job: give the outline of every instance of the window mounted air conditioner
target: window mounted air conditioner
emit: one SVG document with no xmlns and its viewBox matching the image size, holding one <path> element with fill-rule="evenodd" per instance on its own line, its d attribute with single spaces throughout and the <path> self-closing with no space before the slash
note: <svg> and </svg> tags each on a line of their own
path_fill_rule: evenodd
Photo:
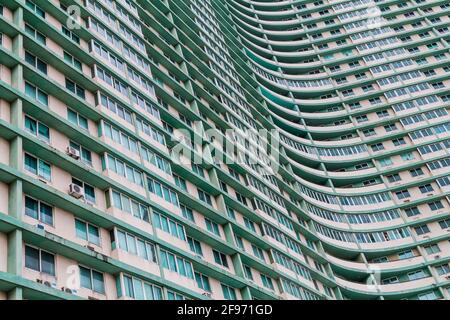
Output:
<svg viewBox="0 0 450 320">
<path fill-rule="evenodd" d="M 44 285 L 51 288 L 56 288 L 56 283 L 45 280 L 39 279 L 40 278 L 36 279 L 36 282 Z"/>
<path fill-rule="evenodd" d="M 69 187 L 69 194 L 75 198 L 79 199 L 84 197 L 84 193 L 83 188 L 78 185 L 72 183 Z"/>
<path fill-rule="evenodd" d="M 68 146 L 66 151 L 69 156 L 77 160 L 80 158 L 80 152 L 76 149 L 70 146 Z"/>
<path fill-rule="evenodd" d="M 63 287 L 62 286 L 61 291 L 63 291 L 70 294 L 77 294 L 78 291 L 76 289 L 72 289 L 67 287 Z"/>
<path fill-rule="evenodd" d="M 207 292 L 203 292 L 202 295 L 210 298 L 212 297 L 211 293 Z"/>
</svg>

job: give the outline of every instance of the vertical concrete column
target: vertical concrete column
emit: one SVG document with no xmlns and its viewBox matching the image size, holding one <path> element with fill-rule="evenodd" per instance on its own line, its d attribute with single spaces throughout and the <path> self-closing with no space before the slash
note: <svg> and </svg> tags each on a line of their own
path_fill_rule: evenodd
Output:
<svg viewBox="0 0 450 320">
<path fill-rule="evenodd" d="M 241 255 L 237 253 L 233 255 L 232 254 L 231 258 L 235 272 L 236 275 L 240 277 L 245 279 L 245 277 Z M 226 239 L 228 243 L 233 245 L 234 246 L 235 246 L 234 235 L 231 224 L 229 223 L 228 223 L 223 226 Z M 251 300 L 252 298 L 249 287 L 246 286 L 240 290 L 242 297 L 243 300 Z"/>
<path fill-rule="evenodd" d="M 17 229 L 8 234 L 8 253 L 7 272 L 18 276 L 22 275 L 23 262 L 22 253 L 23 236 L 21 230 Z M 8 207 L 9 215 L 18 220 L 22 220 L 23 198 L 23 184 L 21 180 L 15 180 L 9 184 Z M 23 146 L 22 138 L 18 136 L 10 140 L 10 152 L 9 165 L 14 169 L 21 171 L 23 164 Z M 11 104 L 11 112 L 10 116 L 12 125 L 20 129 L 22 128 L 23 107 L 21 99 L 18 99 Z M 23 65 L 19 64 L 12 69 L 12 74 L 11 83 L 13 88 L 21 92 L 25 91 L 24 90 Z M 12 48 L 12 52 L 16 55 L 21 57 L 23 54 L 23 35 L 18 35 L 13 39 Z M 20 6 L 13 14 L 13 23 L 20 29 L 24 29 L 23 10 Z M 17 287 L 8 292 L 8 299 L 15 300 L 21 300 L 23 296 L 22 288 Z"/>
</svg>

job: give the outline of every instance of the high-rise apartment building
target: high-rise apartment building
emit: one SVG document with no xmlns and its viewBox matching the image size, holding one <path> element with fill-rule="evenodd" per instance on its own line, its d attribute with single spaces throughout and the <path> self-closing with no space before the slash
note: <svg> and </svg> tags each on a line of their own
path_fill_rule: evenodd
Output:
<svg viewBox="0 0 450 320">
<path fill-rule="evenodd" d="M 0 0 L 0 299 L 450 299 L 450 117 L 448 111 L 450 96 L 450 5 L 447 0 L 292 0 L 288 1 L 210 0 Z"/>
</svg>

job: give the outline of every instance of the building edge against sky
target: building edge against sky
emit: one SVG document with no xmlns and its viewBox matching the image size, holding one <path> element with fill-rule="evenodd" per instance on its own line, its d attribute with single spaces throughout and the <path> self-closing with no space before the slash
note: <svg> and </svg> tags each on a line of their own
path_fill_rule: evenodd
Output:
<svg viewBox="0 0 450 320">
<path fill-rule="evenodd" d="M 450 204 L 449 39 L 450 3 L 436 0 L 385 1 L 367 0 L 343 1 L 149 0 L 0 1 L 0 299 L 339 299 L 450 299 Z"/>
</svg>

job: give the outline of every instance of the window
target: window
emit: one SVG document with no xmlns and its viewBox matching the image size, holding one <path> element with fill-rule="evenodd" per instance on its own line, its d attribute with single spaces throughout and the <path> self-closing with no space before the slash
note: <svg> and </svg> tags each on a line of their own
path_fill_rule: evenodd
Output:
<svg viewBox="0 0 450 320">
<path fill-rule="evenodd" d="M 245 278 L 249 280 L 253 280 L 253 277 L 252 272 L 250 267 L 246 265 L 243 265 L 244 273 Z"/>
<path fill-rule="evenodd" d="M 138 142 L 133 138 L 123 131 L 112 125 L 102 120 L 102 134 L 116 143 L 119 144 L 126 149 L 137 155 L 139 154 L 138 147 Z M 143 157 L 151 155 L 147 154 L 142 154 Z"/>
<path fill-rule="evenodd" d="M 150 163 L 156 167 L 169 175 L 173 174 L 172 173 L 171 170 L 171 166 L 169 161 L 163 158 L 152 151 L 142 146 L 141 147 L 141 154 L 144 160 Z"/>
<path fill-rule="evenodd" d="M 103 274 L 99 272 L 85 267 L 79 266 L 80 276 L 80 286 L 87 289 L 93 290 L 93 291 L 101 294 L 105 294 L 104 279 L 104 278 Z"/>
<path fill-rule="evenodd" d="M 25 170 L 47 181 L 51 181 L 51 165 L 48 163 L 29 154 L 25 153 L 24 160 L 24 166 Z"/>
<path fill-rule="evenodd" d="M 237 247 L 244 251 L 245 251 L 244 244 L 243 245 L 243 240 L 240 236 L 236 235 L 235 236 L 235 240 Z"/>
<path fill-rule="evenodd" d="M 80 155 L 80 159 L 85 163 L 91 166 L 92 166 L 92 156 L 91 151 L 90 151 L 78 144 L 72 141 L 70 141 L 70 147 L 78 151 Z"/>
<path fill-rule="evenodd" d="M 397 128 L 395 124 L 392 124 L 384 126 L 385 131 L 387 132 L 391 132 L 397 130 Z"/>
<path fill-rule="evenodd" d="M 408 251 L 405 251 L 398 253 L 398 256 L 400 260 L 409 259 L 414 257 L 414 253 L 410 250 L 406 250 Z"/>
<path fill-rule="evenodd" d="M 84 240 L 94 244 L 98 246 L 100 246 L 100 235 L 99 228 L 95 226 L 81 220 L 77 219 L 75 219 L 75 225 L 76 237 Z"/>
<path fill-rule="evenodd" d="M 400 175 L 396 173 L 397 174 L 394 174 L 386 176 L 389 182 L 392 183 L 396 182 L 401 181 L 401 179 Z"/>
<path fill-rule="evenodd" d="M 124 292 L 125 296 L 138 300 L 163 300 L 163 292 L 161 287 L 145 282 L 144 282 L 139 279 L 130 276 L 124 275 L 123 278 L 124 286 L 124 290 L 121 292 Z"/>
<path fill-rule="evenodd" d="M 420 168 L 414 168 L 416 169 L 412 169 L 409 171 L 412 177 L 416 177 L 420 176 L 424 174 L 423 170 Z"/>
<path fill-rule="evenodd" d="M 191 251 L 198 255 L 203 256 L 203 254 L 201 244 L 199 241 L 194 239 L 190 237 L 187 237 L 187 240 Z"/>
<path fill-rule="evenodd" d="M 408 217 L 416 216 L 420 214 L 420 212 L 418 208 L 416 207 L 413 207 L 405 209 L 405 212 Z"/>
<path fill-rule="evenodd" d="M 434 191 L 433 186 L 432 188 L 431 184 L 429 184 L 425 185 L 419 186 L 419 189 L 422 194 L 428 193 Z"/>
<path fill-rule="evenodd" d="M 49 225 L 53 226 L 53 208 L 50 206 L 42 202 L 29 197 L 25 195 L 25 215 L 30 217 L 43 223 Z"/>
<path fill-rule="evenodd" d="M 450 268 L 449 264 L 442 264 L 444 265 L 436 266 L 436 270 L 438 274 L 439 275 L 441 276 L 450 273 Z"/>
<path fill-rule="evenodd" d="M 408 273 L 408 279 L 411 281 L 421 279 L 425 277 L 426 277 L 426 275 L 423 270 L 419 270 L 414 272 Z"/>
<path fill-rule="evenodd" d="M 80 38 L 70 30 L 64 26 L 62 26 L 62 33 L 70 39 L 77 44 L 80 44 Z"/>
<path fill-rule="evenodd" d="M 187 188 L 186 181 L 182 178 L 177 175 L 173 174 L 173 177 L 175 181 L 175 184 L 182 189 L 182 190 L 187 191 Z"/>
<path fill-rule="evenodd" d="M 29 117 L 30 116 L 25 116 L 25 119 L 24 124 L 25 130 L 43 140 L 48 143 L 50 140 L 50 132 L 49 127 L 48 127 L 42 123 Z"/>
<path fill-rule="evenodd" d="M 401 155 L 402 160 L 406 161 L 410 160 L 414 160 L 414 155 L 411 153 L 406 153 Z"/>
<path fill-rule="evenodd" d="M 30 97 L 38 101 L 42 104 L 46 106 L 48 106 L 48 96 L 45 92 L 38 88 L 34 85 L 28 82 L 25 82 L 25 94 Z"/>
<path fill-rule="evenodd" d="M 186 300 L 188 299 L 184 296 L 175 292 L 168 290 L 167 291 L 167 300 Z"/>
<path fill-rule="evenodd" d="M 382 284 L 389 284 L 398 283 L 399 281 L 398 277 L 394 276 L 396 277 L 393 277 L 385 279 L 382 280 Z"/>
<path fill-rule="evenodd" d="M 173 220 L 168 218 L 160 213 L 154 212 L 153 217 L 154 215 L 154 219 L 153 219 L 155 227 L 167 233 L 171 234 L 171 235 L 184 241 L 186 241 L 186 238 L 184 226 L 178 223 Z"/>
<path fill-rule="evenodd" d="M 389 166 L 393 164 L 393 160 L 392 162 L 391 158 L 383 158 L 385 159 L 380 159 L 379 162 L 381 167 L 384 167 Z"/>
<path fill-rule="evenodd" d="M 165 250 L 160 250 L 161 262 L 162 267 L 171 271 L 179 274 L 182 276 L 187 277 L 194 280 L 194 276 L 192 264 L 188 261 Z"/>
<path fill-rule="evenodd" d="M 120 160 L 116 158 L 111 156 L 110 153 L 101 158 L 106 160 L 103 163 L 103 168 L 111 171 L 117 174 L 122 177 L 126 178 L 128 181 L 133 183 L 143 188 L 143 173 L 140 171 L 126 164 Z"/>
<path fill-rule="evenodd" d="M 76 83 L 66 78 L 65 81 L 65 85 L 68 90 L 75 94 L 79 97 L 83 99 L 85 99 L 85 89 L 80 86 Z"/>
<path fill-rule="evenodd" d="M 45 74 L 47 74 L 47 64 L 43 62 L 43 61 L 27 51 L 25 51 L 25 61 L 41 72 Z"/>
<path fill-rule="evenodd" d="M 430 292 L 426 293 L 418 295 L 418 300 L 434 300 L 438 299 L 438 297 L 435 292 Z"/>
<path fill-rule="evenodd" d="M 203 169 L 200 165 L 192 163 L 194 164 L 190 165 L 192 166 L 192 171 L 198 175 L 203 178 L 205 178 L 204 170 Z"/>
<path fill-rule="evenodd" d="M 154 194 L 164 199 L 169 202 L 178 207 L 179 205 L 177 193 L 171 189 L 163 185 L 155 180 L 148 178 L 147 177 L 147 182 L 149 191 Z"/>
<path fill-rule="evenodd" d="M 382 143 L 378 143 L 376 144 L 371 146 L 372 150 L 375 152 L 379 151 L 384 150 L 384 147 Z"/>
<path fill-rule="evenodd" d="M 236 297 L 235 289 L 231 287 L 221 283 L 222 291 L 223 291 L 223 295 L 225 300 L 237 300 L 237 295 Z"/>
<path fill-rule="evenodd" d="M 45 11 L 36 5 L 33 1 L 27 0 L 26 1 L 26 6 L 36 13 L 38 15 L 44 19 L 45 19 Z"/>
<path fill-rule="evenodd" d="M 400 138 L 396 139 L 392 140 L 392 141 L 394 145 L 394 146 L 398 147 L 397 146 L 405 145 L 406 144 L 406 140 L 405 142 L 404 138 Z"/>
<path fill-rule="evenodd" d="M 149 211 L 147 206 L 129 198 L 129 197 L 114 190 L 113 189 L 112 193 L 112 203 L 114 207 L 126 213 L 128 213 L 139 219 L 144 221 L 149 222 Z"/>
<path fill-rule="evenodd" d="M 120 230 L 116 231 L 117 238 L 116 243 L 116 247 L 133 255 L 135 255 L 143 259 L 147 260 L 151 262 L 157 262 L 156 257 L 156 250 L 154 244 L 136 237 L 133 235 Z"/>
<path fill-rule="evenodd" d="M 72 123 L 86 130 L 88 130 L 88 119 L 82 116 L 78 113 L 68 108 L 67 110 L 68 112 L 68 120 Z"/>
<path fill-rule="evenodd" d="M 426 246 L 424 248 L 426 252 L 428 255 L 435 254 L 441 252 L 441 251 L 438 245 L 437 244 L 434 244 Z"/>
<path fill-rule="evenodd" d="M 265 258 L 264 253 L 262 249 L 253 244 L 252 245 L 253 254 L 258 258 L 263 261 L 265 261 Z"/>
<path fill-rule="evenodd" d="M 445 229 L 450 228 L 450 219 L 446 219 L 446 220 L 439 221 L 439 224 L 442 229 Z"/>
<path fill-rule="evenodd" d="M 81 71 L 82 71 L 82 63 L 78 60 L 75 58 L 70 54 L 65 51 L 64 52 L 64 61 L 65 61 L 69 64 Z"/>
<path fill-rule="evenodd" d="M 417 235 L 422 235 L 430 232 L 430 231 L 427 225 L 420 225 L 422 226 L 415 227 L 414 230 L 416 231 Z"/>
<path fill-rule="evenodd" d="M 410 197 L 410 194 L 408 190 L 401 190 L 403 191 L 396 192 L 396 195 L 399 200 L 405 199 Z"/>
<path fill-rule="evenodd" d="M 208 277 L 204 275 L 197 272 L 195 272 L 195 279 L 199 288 L 207 292 L 211 292 L 211 289 Z"/>
<path fill-rule="evenodd" d="M 194 223 L 195 223 L 195 220 L 194 215 L 192 209 L 189 208 L 183 205 L 180 205 L 180 206 L 182 213 L 183 217 Z"/>
<path fill-rule="evenodd" d="M 243 217 L 244 223 L 247 229 L 251 230 L 252 232 L 256 233 L 256 230 L 254 222 L 245 217 Z"/>
<path fill-rule="evenodd" d="M 228 217 L 232 219 L 232 220 L 236 220 L 236 218 L 234 210 L 228 206 L 226 206 L 226 209 Z"/>
<path fill-rule="evenodd" d="M 228 268 L 228 263 L 226 255 L 218 251 L 213 249 L 213 254 L 215 262 L 220 265 L 224 267 Z"/>
<path fill-rule="evenodd" d="M 86 201 L 90 203 L 95 204 L 95 188 L 81 181 L 74 178 L 72 178 L 72 183 L 73 183 L 83 188 L 84 192 L 84 198 Z"/>
<path fill-rule="evenodd" d="M 220 237 L 220 230 L 218 224 L 212 221 L 207 218 L 205 218 L 205 222 L 207 230 L 212 233 Z"/>
<path fill-rule="evenodd" d="M 52 254 L 42 250 L 26 245 L 25 248 L 25 267 L 39 272 L 45 273 L 52 276 L 55 276 L 55 256 Z"/>
<path fill-rule="evenodd" d="M 261 273 L 261 280 L 263 284 L 263 286 L 273 291 L 274 289 L 273 283 L 271 278 Z"/>
<path fill-rule="evenodd" d="M 212 206 L 211 196 L 209 194 L 202 190 L 198 188 L 197 188 L 199 199 L 204 202 L 211 206 Z"/>
<path fill-rule="evenodd" d="M 38 42 L 44 45 L 46 45 L 46 37 L 41 33 L 36 30 L 28 24 L 25 24 L 25 32 L 32 37 Z"/>
<path fill-rule="evenodd" d="M 433 211 L 436 211 L 444 208 L 444 207 L 441 201 L 436 201 L 428 204 L 429 208 Z"/>
</svg>

